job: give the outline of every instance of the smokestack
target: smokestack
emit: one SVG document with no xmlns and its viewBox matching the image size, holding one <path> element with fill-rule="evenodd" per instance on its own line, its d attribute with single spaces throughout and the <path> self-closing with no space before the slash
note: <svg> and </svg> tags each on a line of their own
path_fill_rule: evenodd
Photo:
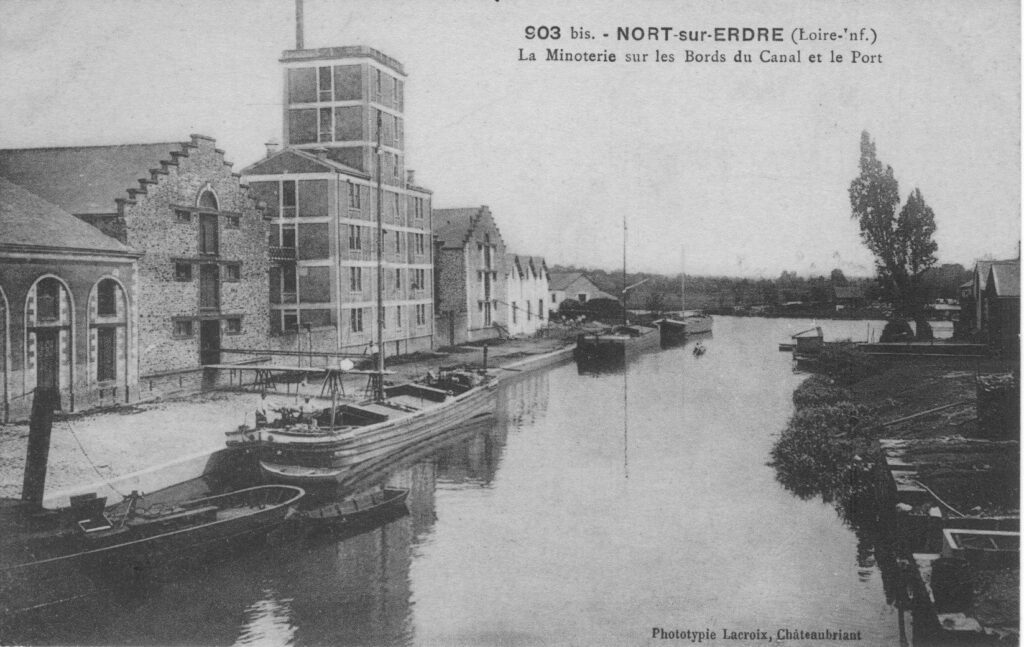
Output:
<svg viewBox="0 0 1024 647">
<path fill-rule="evenodd" d="M 22 496 L 22 500 L 38 508 L 42 507 L 51 437 L 53 413 L 54 409 L 59 407 L 59 394 L 55 388 L 37 388 L 34 393 L 29 432 Z"/>
<path fill-rule="evenodd" d="M 296 49 L 300 50 L 304 49 L 303 28 L 303 0 L 295 0 L 296 18 Z"/>
</svg>

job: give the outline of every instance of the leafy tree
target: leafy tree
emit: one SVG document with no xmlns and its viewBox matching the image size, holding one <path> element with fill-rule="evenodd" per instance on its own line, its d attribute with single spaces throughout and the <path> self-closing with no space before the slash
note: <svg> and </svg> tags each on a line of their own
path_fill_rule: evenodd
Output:
<svg viewBox="0 0 1024 647">
<path fill-rule="evenodd" d="M 645 309 L 656 315 L 661 315 L 666 309 L 665 299 L 661 292 L 652 292 L 645 302 Z"/>
<path fill-rule="evenodd" d="M 830 277 L 830 281 L 833 286 L 848 286 L 848 281 L 841 269 L 836 268 L 831 271 Z"/>
<path fill-rule="evenodd" d="M 924 297 L 921 288 L 921 279 L 924 272 L 936 262 L 935 253 L 938 245 L 931 239 L 935 230 L 934 213 L 924 200 L 919 189 L 914 190 L 897 215 L 897 208 L 900 203 L 899 188 L 891 167 L 884 165 L 877 158 L 875 145 L 867 132 L 862 132 L 861 142 L 860 175 L 851 182 L 849 193 L 853 218 L 859 222 L 862 241 L 874 255 L 879 282 L 901 315 L 915 318 L 920 331 L 927 326 L 923 316 Z"/>
</svg>

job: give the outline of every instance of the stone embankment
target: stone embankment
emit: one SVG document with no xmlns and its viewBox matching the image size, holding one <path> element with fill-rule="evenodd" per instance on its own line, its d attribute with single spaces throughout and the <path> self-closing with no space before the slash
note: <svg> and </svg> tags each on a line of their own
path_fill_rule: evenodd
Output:
<svg viewBox="0 0 1024 647">
<path fill-rule="evenodd" d="M 46 487 L 46 505 L 63 505 L 71 494 L 98 490 L 112 500 L 133 490 L 149 491 L 201 475 L 224 447 L 224 432 L 241 424 L 252 424 L 258 396 L 252 382 L 254 373 L 246 373 L 247 385 L 240 391 L 216 391 L 55 419 L 53 430 Z M 509 377 L 571 358 L 571 334 L 531 339 L 498 341 L 487 344 L 487 366 L 497 377 Z M 0 497 L 20 497 L 28 434 L 28 422 L 0 425 Z M 457 365 L 483 367 L 483 345 L 448 348 L 443 352 L 390 359 L 387 368 L 395 373 L 394 379 L 411 379 L 442 366 Z M 322 388 L 311 379 L 303 386 L 282 383 L 267 393 L 276 404 L 294 404 L 300 395 L 318 396 Z M 366 377 L 352 376 L 343 381 L 346 397 L 359 400 L 365 392 Z"/>
</svg>

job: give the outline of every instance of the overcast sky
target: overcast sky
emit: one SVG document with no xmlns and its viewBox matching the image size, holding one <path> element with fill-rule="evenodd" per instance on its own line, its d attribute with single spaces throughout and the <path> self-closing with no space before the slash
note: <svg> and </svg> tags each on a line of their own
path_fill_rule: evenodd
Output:
<svg viewBox="0 0 1024 647">
<path fill-rule="evenodd" d="M 871 132 L 882 161 L 893 166 L 903 198 L 916 186 L 936 213 L 939 262 L 970 264 L 980 256 L 1015 256 L 1020 235 L 1020 7 L 1014 0 L 882 2 L 643 2 L 464 0 L 450 2 L 305 0 L 306 47 L 369 45 L 405 64 L 407 167 L 417 171 L 417 183 L 434 190 L 435 208 L 489 204 L 510 251 L 543 255 L 551 262 L 610 268 L 622 266 L 622 218 L 629 222 L 629 269 L 676 273 L 685 261 L 686 273 L 776 277 L 783 270 L 822 275 L 838 266 L 848 275 L 871 275 L 874 269 L 850 215 L 847 188 L 857 173 L 860 131 Z M 294 0 L 79 0 L 60 2 L 0 0 L 0 147 L 39 147 L 185 140 L 191 132 L 211 135 L 239 170 L 262 156 L 264 141 L 281 137 L 281 50 L 295 48 Z M 722 27 L 782 27 L 787 39 L 793 28 L 875 29 L 877 43 L 747 43 L 617 42 L 617 26 L 651 26 L 706 30 Z M 617 53 L 617 63 L 519 62 L 520 46 L 544 59 L 544 48 Z M 809 54 L 857 50 L 882 55 L 882 64 L 808 63 Z M 801 64 L 736 64 L 730 60 L 740 47 L 757 59 L 764 48 L 782 54 L 802 50 Z M 559 25 L 563 38 L 545 42 L 523 38 L 526 25 Z M 683 63 L 686 50 L 727 55 L 728 63 Z M 589 42 L 568 38 L 570 26 L 599 36 Z M 652 63 L 655 48 L 675 55 L 674 63 Z M 647 63 L 624 62 L 631 52 L 651 54 Z"/>
</svg>

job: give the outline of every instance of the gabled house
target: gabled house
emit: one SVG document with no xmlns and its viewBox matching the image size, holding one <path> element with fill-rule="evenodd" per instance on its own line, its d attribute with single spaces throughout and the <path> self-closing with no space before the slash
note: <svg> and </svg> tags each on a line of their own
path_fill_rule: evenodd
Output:
<svg viewBox="0 0 1024 647">
<path fill-rule="evenodd" d="M 994 265 L 1015 264 L 1019 267 L 1019 259 L 1009 259 L 1007 260 L 981 260 L 976 262 L 969 287 L 961 286 L 960 291 L 960 303 L 961 307 L 960 320 L 960 327 L 965 334 L 972 334 L 977 333 L 985 329 L 983 306 L 983 299 L 991 269 Z"/>
<path fill-rule="evenodd" d="M 435 340 L 443 346 L 497 337 L 507 330 L 504 303 L 508 293 L 506 284 L 505 245 L 492 214 L 487 206 L 466 208 L 438 209 L 433 210 L 436 253 L 434 259 L 435 281 Z"/>
<path fill-rule="evenodd" d="M 185 142 L 56 148 L 0 150 L 0 174 L 141 254 L 137 263 L 135 311 L 139 314 L 132 341 L 136 341 L 140 398 L 170 391 L 199 389 L 203 380 L 202 365 L 221 363 L 224 349 L 256 349 L 266 347 L 268 313 L 266 223 L 247 189 L 211 137 L 193 135 Z"/>
<path fill-rule="evenodd" d="M 546 305 L 549 289 L 547 268 L 544 259 L 538 256 L 529 256 L 513 254 L 506 254 L 505 262 L 507 293 L 505 300 L 507 311 L 505 319 L 509 333 L 513 335 L 533 335 L 545 325 L 547 317 Z"/>
<path fill-rule="evenodd" d="M 572 299 L 582 304 L 594 299 L 609 299 L 618 300 L 618 297 L 604 292 L 583 272 L 551 272 L 549 276 L 549 310 L 557 312 L 561 303 L 567 299 Z"/>
<path fill-rule="evenodd" d="M 842 310 L 848 308 L 857 308 L 866 306 L 866 299 L 863 290 L 857 286 L 833 286 L 831 289 L 832 302 L 836 311 Z"/>
<path fill-rule="evenodd" d="M 0 423 L 28 417 L 32 404 L 31 392 L 38 387 L 58 389 L 64 411 L 78 411 L 95 406 L 130 402 L 138 398 L 136 269 L 138 253 L 24 188 L 0 176 Z"/>
<path fill-rule="evenodd" d="M 994 263 L 990 266 L 981 300 L 982 310 L 982 329 L 986 331 L 990 345 L 997 351 L 1009 357 L 1019 357 L 1020 316 L 1020 261 Z"/>
</svg>

